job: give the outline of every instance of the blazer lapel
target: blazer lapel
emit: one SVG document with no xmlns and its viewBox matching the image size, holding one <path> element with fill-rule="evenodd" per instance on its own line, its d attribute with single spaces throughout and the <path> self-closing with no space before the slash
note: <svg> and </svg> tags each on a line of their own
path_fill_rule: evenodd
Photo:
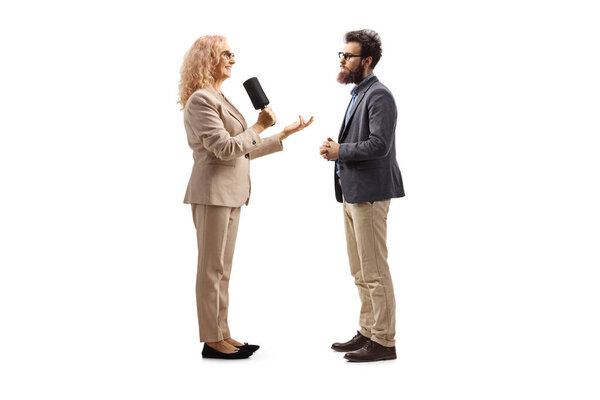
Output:
<svg viewBox="0 0 600 400">
<path fill-rule="evenodd" d="M 225 96 L 223 94 L 222 98 L 222 102 L 226 107 L 230 114 L 241 123 L 244 129 L 248 128 L 247 127 L 247 124 L 244 118 L 241 114 Z"/>
<path fill-rule="evenodd" d="M 230 115 L 240 122 L 244 129 L 247 129 L 247 124 L 245 120 L 241 114 L 229 101 L 225 96 L 220 94 L 211 86 L 208 87 L 211 89 L 214 94 L 216 98 L 223 106 L 227 110 Z"/>
<path fill-rule="evenodd" d="M 377 77 L 372 77 L 368 83 L 367 87 L 363 90 L 361 92 L 358 96 L 352 110 L 347 122 L 342 124 L 342 129 L 339 138 L 338 142 L 340 142 L 346 135 L 348 131 L 349 126 L 355 113 L 367 92 L 374 83 L 378 81 Z"/>
<path fill-rule="evenodd" d="M 350 101 L 344 114 L 344 118 L 338 135 L 338 143 L 340 143 L 341 138 L 347 124 L 346 123 L 345 116 L 347 113 L 350 106 Z"/>
</svg>

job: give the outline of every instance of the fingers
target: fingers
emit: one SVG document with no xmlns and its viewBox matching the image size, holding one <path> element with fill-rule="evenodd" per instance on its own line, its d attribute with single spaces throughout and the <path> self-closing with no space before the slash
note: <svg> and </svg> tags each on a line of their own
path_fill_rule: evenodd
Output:
<svg viewBox="0 0 600 400">
<path fill-rule="evenodd" d="M 330 150 L 331 152 L 330 145 L 326 143 L 324 143 L 324 145 L 320 147 L 320 153 L 321 157 L 328 161 L 331 161 L 331 156 L 329 153 Z"/>
<path fill-rule="evenodd" d="M 273 111 L 271 107 L 269 107 L 269 115 L 271 116 L 272 120 L 272 124 L 275 124 L 277 122 L 277 118 L 274 111 Z"/>
<path fill-rule="evenodd" d="M 311 124 L 314 120 L 314 116 L 311 116 L 309 120 L 307 122 L 300 114 L 299 117 L 300 125 L 302 128 L 303 129 Z"/>
<path fill-rule="evenodd" d="M 333 143 L 335 143 L 331 137 L 327 137 L 327 140 L 323 142 L 319 149 L 320 151 L 320 155 L 325 159 L 328 161 L 331 161 L 337 158 L 333 154 L 329 153 L 336 151 L 332 148 L 333 146 L 334 148 Z M 313 117 L 311 117 L 311 118 L 308 122 L 308 124 L 312 123 Z"/>
<path fill-rule="evenodd" d="M 262 125 L 266 127 L 268 127 L 274 124 L 277 120 L 277 119 L 273 110 L 269 105 L 262 110 L 261 110 L 258 117 L 258 122 Z"/>
</svg>

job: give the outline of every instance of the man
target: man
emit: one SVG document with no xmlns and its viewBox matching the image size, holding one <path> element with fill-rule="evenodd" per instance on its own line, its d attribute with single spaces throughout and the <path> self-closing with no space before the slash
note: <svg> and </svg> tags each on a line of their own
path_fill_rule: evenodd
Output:
<svg viewBox="0 0 600 400">
<path fill-rule="evenodd" d="M 350 361 L 374 361 L 395 359 L 395 301 L 392 281 L 387 260 L 386 223 L 390 199 L 404 196 L 402 179 L 396 159 L 395 142 L 395 132 L 397 113 L 394 99 L 390 91 L 372 73 L 382 55 L 381 40 L 378 34 L 371 30 L 349 31 L 345 36 L 345 49 L 340 55 L 340 70 L 337 80 L 343 84 L 355 83 L 351 93 L 352 97 L 345 115 L 337 142 L 329 138 L 321 146 L 320 153 L 325 159 L 335 161 L 334 183 L 337 202 L 343 203 L 345 230 L 350 268 L 358 290 L 361 302 L 359 323 L 360 329 L 352 339 L 344 343 L 333 343 L 332 348 L 337 351 L 346 352 L 344 358 Z"/>
</svg>

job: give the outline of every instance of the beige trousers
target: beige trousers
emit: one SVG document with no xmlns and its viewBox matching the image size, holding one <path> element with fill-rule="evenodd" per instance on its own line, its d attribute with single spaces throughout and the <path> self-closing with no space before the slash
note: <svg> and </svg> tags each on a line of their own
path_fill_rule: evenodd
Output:
<svg viewBox="0 0 600 400">
<path fill-rule="evenodd" d="M 386 243 L 387 229 L 387 216 L 389 209 L 390 199 L 382 201 L 351 204 L 344 201 L 343 205 L 348 257 L 351 271 L 360 296 L 361 306 L 359 322 L 361 334 L 384 346 L 394 346 L 395 326 L 395 301 L 392 281 L 387 260 L 387 247 Z"/>
<path fill-rule="evenodd" d="M 215 342 L 230 338 L 230 334 L 227 320 L 229 299 L 228 290 L 230 276 L 240 214 L 240 207 L 233 208 L 229 207 L 198 204 L 192 204 L 192 213 L 197 233 L 198 253 L 198 264 L 196 286 L 197 307 L 200 342 Z"/>
</svg>

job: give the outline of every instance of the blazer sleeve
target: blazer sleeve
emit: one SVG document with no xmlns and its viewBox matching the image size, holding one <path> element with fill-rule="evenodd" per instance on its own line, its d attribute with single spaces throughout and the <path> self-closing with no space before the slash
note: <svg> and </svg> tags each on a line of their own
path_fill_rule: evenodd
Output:
<svg viewBox="0 0 600 400">
<path fill-rule="evenodd" d="M 279 140 L 279 136 L 276 134 L 263 139 L 261 144 L 259 148 L 249 153 L 249 157 L 251 160 L 276 152 L 283 150 L 283 146 L 281 140 Z"/>
<path fill-rule="evenodd" d="M 235 136 L 231 136 L 225 128 L 215 103 L 206 94 L 200 93 L 196 93 L 189 99 L 190 103 L 186 111 L 186 120 L 195 136 L 200 140 L 204 147 L 210 151 L 218 158 L 222 160 L 231 160 L 242 156 L 253 151 L 259 147 L 262 141 L 258 133 L 254 129 L 249 128 Z"/>
<path fill-rule="evenodd" d="M 384 89 L 378 89 L 373 92 L 367 100 L 368 119 L 369 125 L 369 137 L 365 140 L 353 143 L 341 143 L 338 152 L 338 159 L 341 161 L 361 161 L 382 158 L 386 156 L 391 149 L 396 122 L 397 112 L 394 99 L 390 92 Z"/>
</svg>

